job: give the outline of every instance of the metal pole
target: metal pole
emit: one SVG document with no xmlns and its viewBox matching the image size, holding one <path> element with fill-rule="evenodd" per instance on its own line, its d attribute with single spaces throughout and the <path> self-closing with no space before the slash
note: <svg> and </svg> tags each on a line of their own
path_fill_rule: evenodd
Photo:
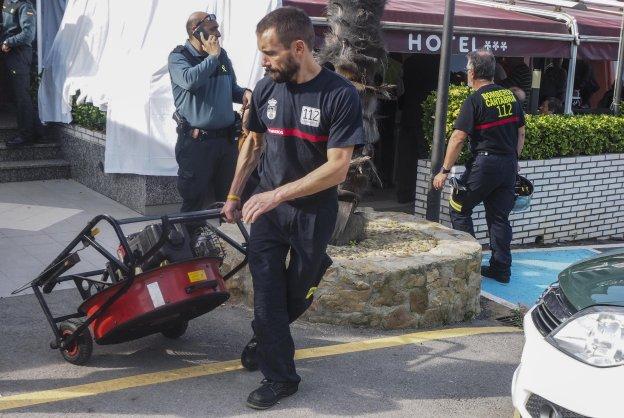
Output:
<svg viewBox="0 0 624 418">
<path fill-rule="evenodd" d="M 624 68 L 624 14 L 622 20 L 618 58 L 615 82 L 614 85 L 614 91 L 612 107 L 614 112 L 617 116 L 620 112 L 621 102 L 621 97 L 622 79 Z"/>
<path fill-rule="evenodd" d="M 529 113 L 532 114 L 537 114 L 539 105 L 540 105 L 539 100 L 541 80 L 541 70 L 535 69 L 532 74 L 532 80 L 530 100 Z"/>
<path fill-rule="evenodd" d="M 42 72 L 43 58 L 43 36 L 42 31 L 43 27 L 43 23 L 42 21 L 44 12 L 42 2 L 41 0 L 36 0 L 36 9 L 37 27 L 36 31 L 37 45 L 38 70 L 38 74 Z"/>
<path fill-rule="evenodd" d="M 568 69 L 566 91 L 564 109 L 564 114 L 572 114 L 572 102 L 574 87 L 574 83 L 576 67 L 578 46 L 574 41 L 571 47 L 571 57 Z"/>
<path fill-rule="evenodd" d="M 454 20 L 455 0 L 446 0 L 442 41 L 436 103 L 436 108 L 434 134 L 432 147 L 431 170 L 431 179 L 428 190 L 426 219 L 430 221 L 439 222 L 441 191 L 435 190 L 432 183 L 433 177 L 439 172 L 443 162 L 445 147 L 446 125 L 450 76 L 450 61 L 452 50 L 452 41 Z"/>
</svg>

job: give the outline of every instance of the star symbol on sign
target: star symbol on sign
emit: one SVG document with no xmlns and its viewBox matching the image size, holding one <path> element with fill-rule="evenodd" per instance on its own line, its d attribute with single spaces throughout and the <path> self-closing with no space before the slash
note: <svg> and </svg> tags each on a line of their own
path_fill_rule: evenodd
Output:
<svg viewBox="0 0 624 418">
<path fill-rule="evenodd" d="M 485 41 L 484 48 L 485 48 L 489 50 L 491 49 L 492 45 L 491 46 L 491 41 Z"/>
<path fill-rule="evenodd" d="M 501 50 L 506 51 L 508 47 L 507 46 L 507 42 L 501 42 L 501 47 L 500 45 Z"/>
<path fill-rule="evenodd" d="M 492 48 L 496 51 L 499 49 L 499 43 L 498 41 L 494 41 L 493 44 Z"/>
</svg>

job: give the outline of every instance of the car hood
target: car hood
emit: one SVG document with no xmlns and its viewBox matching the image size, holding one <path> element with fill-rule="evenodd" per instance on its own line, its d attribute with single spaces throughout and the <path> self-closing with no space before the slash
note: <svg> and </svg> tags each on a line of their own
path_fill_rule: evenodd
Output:
<svg viewBox="0 0 624 418">
<path fill-rule="evenodd" d="M 559 274 L 559 284 L 565 296 L 578 311 L 594 305 L 607 305 L 624 306 L 624 250 L 618 250 L 607 254 L 603 254 L 569 266 Z"/>
</svg>

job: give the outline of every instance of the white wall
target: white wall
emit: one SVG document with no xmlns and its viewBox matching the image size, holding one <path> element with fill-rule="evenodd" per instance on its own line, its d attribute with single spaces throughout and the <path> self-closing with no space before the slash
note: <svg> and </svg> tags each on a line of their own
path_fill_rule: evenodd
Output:
<svg viewBox="0 0 624 418">
<path fill-rule="evenodd" d="M 621 238 L 624 231 L 624 197 L 622 192 L 624 187 L 624 154 L 603 155 L 561 158 L 546 160 L 520 161 L 521 173 L 531 180 L 535 187 L 531 207 L 528 211 L 510 215 L 514 234 L 512 244 L 525 244 L 534 243 L 537 237 L 542 236 L 545 243 L 569 241 L 591 238 L 605 239 L 614 238 Z M 416 190 L 415 215 L 424 218 L 426 213 L 426 193 L 430 177 L 430 160 L 419 160 L 418 165 L 418 177 Z M 476 238 L 482 243 L 488 242 L 484 208 L 480 204 L 474 211 L 473 216 Z M 443 192 L 441 207 L 441 222 L 450 227 L 448 199 L 450 194 L 448 183 Z M 455 166 L 450 176 L 459 176 L 464 170 L 464 166 Z"/>
</svg>

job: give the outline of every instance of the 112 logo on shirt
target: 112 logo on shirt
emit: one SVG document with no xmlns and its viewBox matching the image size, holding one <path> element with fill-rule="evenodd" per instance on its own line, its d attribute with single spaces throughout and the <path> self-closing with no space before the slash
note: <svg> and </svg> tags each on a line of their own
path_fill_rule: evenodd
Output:
<svg viewBox="0 0 624 418">
<path fill-rule="evenodd" d="M 314 127 L 319 127 L 320 123 L 320 109 L 306 106 L 302 106 L 300 122 L 303 125 Z"/>
<path fill-rule="evenodd" d="M 276 117 L 277 109 L 277 100 L 273 98 L 271 98 L 268 102 L 267 110 L 266 112 L 268 119 L 272 120 Z"/>
</svg>

